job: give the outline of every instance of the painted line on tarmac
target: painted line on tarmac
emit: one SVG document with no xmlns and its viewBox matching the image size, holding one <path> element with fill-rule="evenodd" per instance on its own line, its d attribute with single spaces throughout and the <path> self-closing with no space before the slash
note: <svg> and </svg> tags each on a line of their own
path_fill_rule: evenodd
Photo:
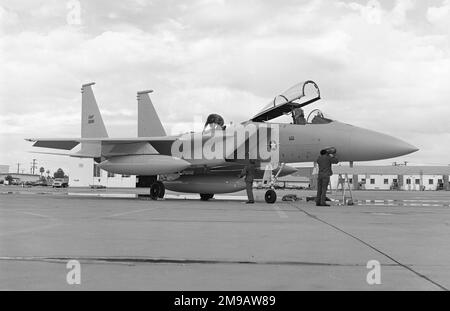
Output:
<svg viewBox="0 0 450 311">
<path fill-rule="evenodd" d="M 354 200 L 355 205 L 365 206 L 369 205 L 370 206 L 383 206 L 416 207 L 450 207 L 450 202 L 446 201 L 432 200 L 390 200 L 392 199 L 386 200 L 377 200 L 362 199 L 358 200 Z M 341 202 L 341 200 L 338 201 Z"/>
<path fill-rule="evenodd" d="M 51 257 L 29 256 L 1 256 L 0 261 L 36 261 L 58 263 L 65 263 L 70 260 L 77 260 L 83 263 L 98 263 L 121 264 L 193 264 L 238 264 L 261 265 L 288 265 L 311 266 L 322 266 L 357 267 L 366 267 L 366 264 L 350 263 L 340 263 L 318 262 L 296 261 L 256 260 L 223 259 L 199 259 L 175 258 L 153 257 L 103 257 L 89 256 Z M 398 264 L 393 263 L 391 264 L 382 264 L 382 266 L 398 266 Z"/>
<path fill-rule="evenodd" d="M 46 215 L 36 213 L 20 211 L 14 211 L 14 212 L 22 214 L 34 216 L 44 218 L 53 220 L 58 221 L 58 219 L 54 217 Z"/>
<path fill-rule="evenodd" d="M 117 213 L 110 215 L 104 216 L 105 218 L 116 217 L 127 215 L 138 213 L 146 211 L 154 210 L 154 208 L 145 208 L 147 209 L 143 209 L 131 211 L 119 213 Z"/>
<path fill-rule="evenodd" d="M 394 262 L 400 266 L 410 271 L 419 277 L 431 283 L 436 286 L 445 291 L 449 291 L 449 289 L 437 282 L 415 270 L 409 266 L 400 262 L 388 254 L 377 248 L 369 243 L 354 235 L 332 224 L 309 212 L 308 212 L 301 208 L 291 203 L 291 205 L 309 217 L 322 223 L 358 241 L 363 244 L 382 255 Z"/>
</svg>

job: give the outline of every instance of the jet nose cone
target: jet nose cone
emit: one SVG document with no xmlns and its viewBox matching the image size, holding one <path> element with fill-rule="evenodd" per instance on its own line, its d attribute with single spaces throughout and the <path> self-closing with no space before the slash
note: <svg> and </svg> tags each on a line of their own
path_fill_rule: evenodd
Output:
<svg viewBox="0 0 450 311">
<path fill-rule="evenodd" d="M 418 148 L 400 139 L 381 133 L 360 128 L 352 133 L 351 138 L 352 147 L 356 157 L 360 158 L 360 161 L 366 161 L 386 159 L 392 158 L 412 153 L 419 150 Z"/>
<path fill-rule="evenodd" d="M 400 147 L 400 148 L 403 153 L 403 155 L 409 154 L 414 152 L 419 151 L 419 148 L 404 141 L 399 140 L 403 143 Z"/>
</svg>

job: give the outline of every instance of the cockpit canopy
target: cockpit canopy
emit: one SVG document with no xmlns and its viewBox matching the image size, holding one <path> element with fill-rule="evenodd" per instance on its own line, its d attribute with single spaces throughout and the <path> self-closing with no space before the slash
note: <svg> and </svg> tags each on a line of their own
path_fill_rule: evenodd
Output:
<svg viewBox="0 0 450 311">
<path fill-rule="evenodd" d="M 265 122 L 287 114 L 292 113 L 295 123 L 295 115 L 303 115 L 302 107 L 310 104 L 320 99 L 320 91 L 316 83 L 310 80 L 296 84 L 282 93 L 278 95 L 256 115 L 250 120 L 254 122 Z M 299 124 L 311 123 L 314 124 L 328 123 L 333 120 L 324 117 L 320 110 L 314 109 L 308 116 L 303 123 L 301 120 Z"/>
<path fill-rule="evenodd" d="M 324 124 L 332 122 L 333 120 L 324 116 L 324 115 L 321 110 L 317 109 L 313 109 L 309 114 L 306 120 L 307 120 L 307 123 L 314 124 Z"/>
</svg>

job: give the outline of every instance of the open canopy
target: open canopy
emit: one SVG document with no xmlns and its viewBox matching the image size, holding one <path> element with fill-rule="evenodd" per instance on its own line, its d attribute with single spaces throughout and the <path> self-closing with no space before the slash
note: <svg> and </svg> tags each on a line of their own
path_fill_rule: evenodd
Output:
<svg viewBox="0 0 450 311">
<path fill-rule="evenodd" d="M 252 118 L 251 121 L 258 122 L 268 121 L 278 117 L 284 114 L 290 113 L 294 109 L 303 107 L 320 99 L 320 91 L 316 83 L 310 80 L 299 83 L 293 86 L 284 92 L 277 96 L 261 111 Z"/>
</svg>

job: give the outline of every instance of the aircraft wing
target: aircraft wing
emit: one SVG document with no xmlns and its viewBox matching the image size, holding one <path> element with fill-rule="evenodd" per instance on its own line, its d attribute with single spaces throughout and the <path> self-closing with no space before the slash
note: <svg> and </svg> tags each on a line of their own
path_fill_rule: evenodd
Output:
<svg viewBox="0 0 450 311">
<path fill-rule="evenodd" d="M 295 108 L 300 108 L 310 104 L 320 99 L 320 91 L 316 83 L 310 80 L 309 81 L 298 83 L 281 94 L 276 96 L 271 103 L 265 107 L 256 115 L 249 121 L 258 122 L 268 121 L 288 113 L 292 111 Z"/>
</svg>

